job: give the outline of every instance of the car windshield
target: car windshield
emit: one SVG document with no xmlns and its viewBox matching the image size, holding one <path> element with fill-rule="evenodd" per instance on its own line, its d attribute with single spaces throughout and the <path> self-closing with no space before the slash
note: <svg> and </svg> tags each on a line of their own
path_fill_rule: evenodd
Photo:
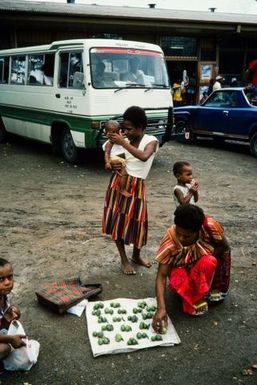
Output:
<svg viewBox="0 0 257 385">
<path fill-rule="evenodd" d="M 144 50 L 121 48 L 92 48 L 90 52 L 90 60 L 92 84 L 94 88 L 114 88 L 118 90 L 126 88 L 169 88 L 169 83 L 167 71 L 164 58 L 160 52 Z"/>
</svg>

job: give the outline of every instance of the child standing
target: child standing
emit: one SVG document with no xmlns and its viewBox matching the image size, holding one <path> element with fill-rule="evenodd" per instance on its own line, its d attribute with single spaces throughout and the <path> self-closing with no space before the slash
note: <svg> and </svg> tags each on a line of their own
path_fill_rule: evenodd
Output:
<svg viewBox="0 0 257 385">
<path fill-rule="evenodd" d="M 131 195 L 128 191 L 130 188 L 127 183 L 128 179 L 127 177 L 128 175 L 126 171 L 126 163 L 124 151 L 124 148 L 120 145 L 113 143 L 109 140 L 107 140 L 102 147 L 105 153 L 105 170 L 112 170 L 112 162 L 117 160 L 121 162 L 122 166 L 120 173 L 121 178 L 120 179 L 120 190 L 121 194 L 129 198 Z M 113 133 L 119 133 L 121 129 L 120 125 L 117 121 L 111 120 L 106 123 L 105 128 L 107 137 Z"/>
<path fill-rule="evenodd" d="M 27 336 L 21 335 L 5 335 L 6 330 L 8 329 L 11 322 L 18 319 L 20 316 L 20 312 L 17 306 L 10 306 L 8 296 L 11 292 L 13 288 L 13 272 L 12 265 L 6 260 L 0 257 L 0 361 L 7 357 L 13 348 L 15 349 L 26 345 L 23 339 Z"/>
<path fill-rule="evenodd" d="M 177 184 L 174 188 L 174 198 L 176 207 L 182 204 L 195 204 L 198 200 L 199 197 L 198 194 L 199 183 L 193 179 L 192 174 L 192 167 L 189 162 L 183 161 L 179 161 L 174 164 L 173 169 L 173 173 L 177 180 Z"/>
</svg>

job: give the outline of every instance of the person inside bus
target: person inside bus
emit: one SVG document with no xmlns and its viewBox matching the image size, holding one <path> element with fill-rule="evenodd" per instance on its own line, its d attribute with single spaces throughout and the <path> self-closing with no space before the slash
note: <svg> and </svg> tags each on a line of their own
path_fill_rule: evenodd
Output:
<svg viewBox="0 0 257 385">
<path fill-rule="evenodd" d="M 145 80 L 144 76 L 145 76 L 143 71 L 139 69 L 140 60 L 136 57 L 129 59 L 129 71 L 122 76 L 122 80 L 126 81 L 143 85 L 145 85 Z"/>
<path fill-rule="evenodd" d="M 99 60 L 92 68 L 92 76 L 93 86 L 97 88 L 105 88 L 106 86 L 106 84 L 104 78 L 105 66 L 104 62 L 100 61 Z"/>
<path fill-rule="evenodd" d="M 41 67 L 41 71 L 43 72 L 43 84 L 49 86 L 53 85 L 53 74 L 49 67 L 49 66 L 46 65 L 46 63 Z"/>
</svg>

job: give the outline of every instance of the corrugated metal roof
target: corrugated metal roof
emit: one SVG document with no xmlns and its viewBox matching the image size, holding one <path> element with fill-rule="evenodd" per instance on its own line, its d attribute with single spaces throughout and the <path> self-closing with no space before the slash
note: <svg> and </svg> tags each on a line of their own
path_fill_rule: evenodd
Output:
<svg viewBox="0 0 257 385">
<path fill-rule="evenodd" d="M 141 19 L 155 21 L 179 21 L 210 23 L 224 23 L 228 24 L 232 23 L 245 24 L 257 24 L 257 15 L 248 15 L 228 13 L 197 11 L 190 11 L 152 8 L 141 8 L 125 6 L 111 6 L 76 4 L 58 3 L 22 1 L 1 0 L 0 5 L 0 12 L 12 13 L 13 12 L 51 14 L 68 15 L 77 16 L 107 18 L 106 17 L 124 19 Z"/>
</svg>

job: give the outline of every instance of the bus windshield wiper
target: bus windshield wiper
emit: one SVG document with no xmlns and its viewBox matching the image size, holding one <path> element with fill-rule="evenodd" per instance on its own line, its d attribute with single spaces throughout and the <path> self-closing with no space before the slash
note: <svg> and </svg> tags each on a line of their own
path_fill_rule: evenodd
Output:
<svg viewBox="0 0 257 385">
<path fill-rule="evenodd" d="M 130 83 L 126 83 L 126 86 L 129 87 L 144 87 L 145 88 L 146 87 L 145 84 L 142 84 L 134 82 L 132 83 L 131 81 Z"/>
<path fill-rule="evenodd" d="M 164 88 L 169 88 L 167 85 L 163 84 L 154 83 L 151 85 Z"/>
<path fill-rule="evenodd" d="M 129 88 L 138 88 L 140 87 L 145 88 L 147 87 L 143 84 L 137 83 L 126 83 L 126 86 L 120 87 L 114 90 L 116 91 L 113 92 L 119 92 L 121 90 Z M 149 88 L 148 86 L 146 91 L 150 89 Z"/>
</svg>

